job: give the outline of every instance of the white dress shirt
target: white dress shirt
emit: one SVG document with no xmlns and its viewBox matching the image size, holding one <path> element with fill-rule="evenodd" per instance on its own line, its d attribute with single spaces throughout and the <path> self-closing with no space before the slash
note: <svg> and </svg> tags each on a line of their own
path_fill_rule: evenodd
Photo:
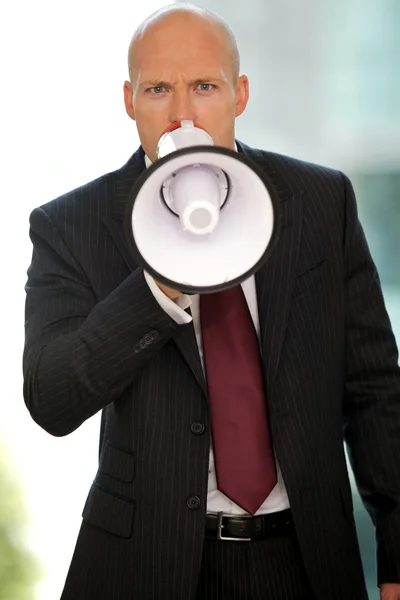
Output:
<svg viewBox="0 0 400 600">
<path fill-rule="evenodd" d="M 156 300 L 166 313 L 179 324 L 193 322 L 200 358 L 204 369 L 202 340 L 200 322 L 199 295 L 183 295 L 175 301 L 171 299 L 163 293 L 149 274 L 144 272 L 145 279 Z M 247 512 L 218 490 L 212 445 L 211 443 L 209 463 L 208 491 L 207 502 L 207 513 L 214 513 L 223 512 L 230 514 L 243 514 Z M 255 514 L 264 514 L 284 510 L 290 507 L 286 490 L 278 463 L 276 461 L 277 475 L 277 484 Z M 258 337 L 259 335 L 259 321 L 255 282 L 253 275 L 241 284 Z M 147 168 L 151 163 L 146 155 L 145 160 Z M 185 311 L 189 306 L 191 310 L 191 316 Z"/>
</svg>

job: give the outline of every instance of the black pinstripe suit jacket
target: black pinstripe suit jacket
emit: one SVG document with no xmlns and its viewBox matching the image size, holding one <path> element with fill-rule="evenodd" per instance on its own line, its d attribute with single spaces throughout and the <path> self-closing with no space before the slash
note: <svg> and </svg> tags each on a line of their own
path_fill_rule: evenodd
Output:
<svg viewBox="0 0 400 600">
<path fill-rule="evenodd" d="M 206 505 L 210 435 L 210 421 L 205 384 L 192 324 L 178 326 L 158 306 L 126 246 L 122 227 L 126 197 L 137 175 L 145 168 L 143 150 L 139 149 L 124 167 L 34 210 L 30 218 L 33 260 L 28 271 L 24 365 L 24 391 L 26 404 L 34 420 L 54 436 L 66 435 L 99 410 L 103 410 L 100 446 L 100 464 L 83 511 L 83 522 L 62 598 L 66 600 L 188 600 L 194 597 L 201 559 Z M 383 301 L 379 280 L 358 220 L 354 195 L 348 179 L 338 172 L 239 144 L 239 149 L 265 169 L 279 192 L 283 213 L 281 236 L 271 258 L 256 274 L 256 281 L 264 370 L 274 446 L 284 476 L 306 568 L 319 600 L 362 600 L 366 594 L 353 516 L 353 507 L 343 445 L 346 439 L 362 499 L 376 525 L 379 581 L 400 581 L 400 379 L 397 349 Z M 202 435 L 191 424 L 198 420 L 206 425 Z"/>
</svg>

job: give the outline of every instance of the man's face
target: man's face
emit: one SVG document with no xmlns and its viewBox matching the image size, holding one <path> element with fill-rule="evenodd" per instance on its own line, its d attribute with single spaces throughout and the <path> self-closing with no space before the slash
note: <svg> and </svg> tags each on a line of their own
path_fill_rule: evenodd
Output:
<svg viewBox="0 0 400 600">
<path fill-rule="evenodd" d="M 141 143 L 146 153 L 152 161 L 157 160 L 156 151 L 159 138 L 171 124 L 185 119 L 194 121 L 211 135 L 216 145 L 234 149 L 234 119 L 244 111 L 248 98 L 248 81 L 246 76 L 235 79 L 230 51 L 225 37 L 218 27 L 191 15 L 174 14 L 164 18 L 158 23 L 152 25 L 145 33 L 134 49 L 133 66 L 131 74 L 132 81 L 124 84 L 125 105 L 127 112 L 136 122 Z"/>
</svg>

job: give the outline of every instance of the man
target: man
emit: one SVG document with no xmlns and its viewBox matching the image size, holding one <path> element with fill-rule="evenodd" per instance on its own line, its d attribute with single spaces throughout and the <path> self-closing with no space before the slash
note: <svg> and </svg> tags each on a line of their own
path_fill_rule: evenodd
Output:
<svg viewBox="0 0 400 600">
<path fill-rule="evenodd" d="M 173 5 L 150 16 L 135 33 L 129 51 L 130 80 L 124 84 L 125 107 L 138 129 L 142 146 L 122 168 L 36 209 L 30 216 L 33 260 L 28 271 L 24 367 L 26 403 L 35 421 L 54 436 L 66 435 L 102 409 L 99 468 L 83 511 L 83 522 L 62 597 L 66 600 L 171 600 L 186 599 L 363 600 L 367 597 L 356 535 L 351 494 L 343 445 L 343 434 L 348 445 L 360 493 L 376 526 L 379 586 L 382 600 L 400 600 L 400 375 L 397 350 L 382 297 L 378 276 L 364 239 L 350 182 L 339 172 L 251 148 L 235 140 L 234 119 L 244 112 L 250 92 L 246 75 L 239 76 L 239 59 L 233 33 L 216 15 L 194 6 Z M 188 297 L 157 282 L 137 267 L 127 247 L 122 227 L 127 196 L 138 175 L 155 159 L 158 137 L 171 125 L 185 119 L 196 122 L 210 133 L 216 144 L 243 153 L 265 171 L 275 185 L 281 201 L 282 225 L 279 240 L 269 262 L 234 291 L 248 315 L 246 327 L 237 321 L 221 334 L 231 310 L 230 295 L 216 295 L 206 309 L 205 295 Z M 248 418 L 255 395 L 264 414 L 245 433 L 243 423 L 232 423 L 238 448 L 224 446 L 217 416 L 219 410 L 234 422 L 236 407 Z M 257 350 L 247 365 L 252 374 L 234 408 L 229 404 L 241 375 L 234 361 L 245 346 L 244 363 L 253 337 Z M 230 334 L 229 376 L 215 376 L 213 365 L 229 358 L 219 345 Z M 264 451 L 258 475 L 254 475 L 258 457 L 242 465 L 243 454 Z M 248 392 L 257 378 L 266 382 L 261 400 L 260 391 Z M 222 464 L 222 455 L 236 460 L 228 475 Z M 250 473 L 243 490 L 242 470 Z M 223 396 L 225 405 L 215 408 Z"/>
</svg>

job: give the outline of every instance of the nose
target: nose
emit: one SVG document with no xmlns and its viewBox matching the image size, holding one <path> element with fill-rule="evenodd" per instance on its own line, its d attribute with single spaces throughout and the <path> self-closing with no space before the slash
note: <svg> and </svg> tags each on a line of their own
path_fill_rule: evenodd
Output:
<svg viewBox="0 0 400 600">
<path fill-rule="evenodd" d="M 179 122 L 185 120 L 189 120 L 196 121 L 197 117 L 195 109 L 191 96 L 190 91 L 181 89 L 179 90 L 174 90 L 172 100 L 170 107 L 170 123 Z"/>
</svg>

